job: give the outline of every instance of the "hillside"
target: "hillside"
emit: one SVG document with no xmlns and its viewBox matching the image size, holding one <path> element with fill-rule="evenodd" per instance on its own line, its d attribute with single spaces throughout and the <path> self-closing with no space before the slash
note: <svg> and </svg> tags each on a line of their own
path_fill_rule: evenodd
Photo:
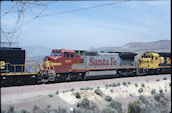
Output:
<svg viewBox="0 0 172 113">
<path fill-rule="evenodd" d="M 170 40 L 158 40 L 160 41 L 146 42 L 131 42 L 124 45 L 120 47 L 106 47 L 96 48 L 93 50 L 97 50 L 112 51 L 121 51 L 125 52 L 127 51 L 140 53 L 141 52 L 149 51 L 162 52 L 170 52 L 171 43 Z"/>
<path fill-rule="evenodd" d="M 133 52 L 137 52 L 138 54 L 137 59 L 140 55 L 140 54 L 146 51 L 164 52 L 170 52 L 171 50 L 171 41 L 169 40 L 158 40 L 160 41 L 148 42 L 131 42 L 124 45 L 120 47 L 116 47 L 112 45 L 113 46 L 107 47 L 93 48 L 90 50 L 97 51 L 101 50 L 106 51 L 116 51 L 129 52 L 127 51 Z M 23 48 L 27 50 L 27 60 L 28 62 L 32 61 L 37 62 L 41 62 L 45 56 L 50 55 L 52 48 L 50 48 L 39 46 L 24 46 Z M 56 48 L 59 49 L 61 48 Z M 67 47 L 66 49 L 68 49 Z"/>
</svg>

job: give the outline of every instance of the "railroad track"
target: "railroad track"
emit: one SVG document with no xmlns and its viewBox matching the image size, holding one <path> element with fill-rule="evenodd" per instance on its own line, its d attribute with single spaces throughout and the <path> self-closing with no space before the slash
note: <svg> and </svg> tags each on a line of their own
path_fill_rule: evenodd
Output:
<svg viewBox="0 0 172 113">
<path fill-rule="evenodd" d="M 6 85 L 5 83 L 5 85 L 1 84 L 1 87 L 9 87 L 22 86 L 35 85 L 50 84 L 54 84 L 65 83 L 69 83 L 81 81 L 82 82 L 81 80 L 73 80 L 69 81 L 65 81 L 51 82 L 45 82 L 39 81 L 36 83 L 29 83 L 27 84 L 19 82 L 19 84 L 10 84 Z M 129 76 L 118 77 L 106 76 L 108 75 L 101 76 L 101 79 L 100 76 L 96 77 L 92 76 L 94 77 L 87 77 L 85 81 L 84 79 L 85 83 L 87 81 L 94 81 L 108 79 L 112 79 L 125 78 L 129 78 L 127 79 L 132 78 L 133 78 L 137 77 L 135 78 L 140 77 L 153 76 L 157 76 L 159 75 L 150 74 L 148 75 L 143 75 Z M 160 74 L 163 75 L 168 75 L 166 74 Z"/>
</svg>

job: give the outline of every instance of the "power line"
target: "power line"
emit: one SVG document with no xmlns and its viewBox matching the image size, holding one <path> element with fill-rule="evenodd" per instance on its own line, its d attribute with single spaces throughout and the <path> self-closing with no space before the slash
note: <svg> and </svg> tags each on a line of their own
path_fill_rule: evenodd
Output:
<svg viewBox="0 0 172 113">
<path fill-rule="evenodd" d="M 48 14 L 40 16 L 39 17 L 51 16 L 56 15 L 69 13 L 81 11 L 85 10 L 90 9 L 101 7 L 112 5 L 118 4 L 120 2 L 112 2 L 114 3 L 110 3 L 98 5 L 84 8 L 74 9 L 66 11 L 54 13 L 52 14 Z"/>
<path fill-rule="evenodd" d="M 22 27 L 27 24 L 39 17 L 39 18 L 42 17 L 50 16 L 63 14 L 75 12 L 81 11 L 85 10 L 90 9 L 101 7 L 112 5 L 118 4 L 119 2 L 113 2 L 111 3 L 103 4 L 89 7 L 76 9 L 65 11 L 51 14 L 44 15 L 40 16 L 41 14 L 38 15 L 29 20 L 25 23 L 22 25 Z M 123 0 L 125 1 L 127 0 Z M 120 2 L 120 3 L 121 3 L 122 2 Z"/>
</svg>

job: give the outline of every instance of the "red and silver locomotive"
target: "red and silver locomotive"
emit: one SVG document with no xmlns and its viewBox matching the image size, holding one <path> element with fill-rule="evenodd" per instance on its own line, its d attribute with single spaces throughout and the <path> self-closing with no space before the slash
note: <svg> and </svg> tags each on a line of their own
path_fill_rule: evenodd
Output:
<svg viewBox="0 0 172 113">
<path fill-rule="evenodd" d="M 137 54 L 136 53 L 126 52 L 95 52 L 79 50 L 67 50 L 63 49 L 59 50 L 55 49 L 51 51 L 51 56 L 46 56 L 44 59 L 44 64 L 40 72 L 40 78 L 49 81 L 57 81 L 61 80 L 65 81 L 76 80 L 83 80 L 90 77 L 99 77 L 110 76 L 114 77 L 130 75 L 132 76 L 136 74 L 136 66 L 134 66 L 134 59 Z"/>
</svg>

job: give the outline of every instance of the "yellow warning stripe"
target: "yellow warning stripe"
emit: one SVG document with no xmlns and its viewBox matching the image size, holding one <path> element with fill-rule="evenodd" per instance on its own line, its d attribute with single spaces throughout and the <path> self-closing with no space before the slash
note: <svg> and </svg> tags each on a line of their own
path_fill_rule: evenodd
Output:
<svg viewBox="0 0 172 113">
<path fill-rule="evenodd" d="M 22 75 L 37 75 L 39 73 L 34 72 L 32 73 L 1 73 L 1 76 L 9 76 Z"/>
</svg>

